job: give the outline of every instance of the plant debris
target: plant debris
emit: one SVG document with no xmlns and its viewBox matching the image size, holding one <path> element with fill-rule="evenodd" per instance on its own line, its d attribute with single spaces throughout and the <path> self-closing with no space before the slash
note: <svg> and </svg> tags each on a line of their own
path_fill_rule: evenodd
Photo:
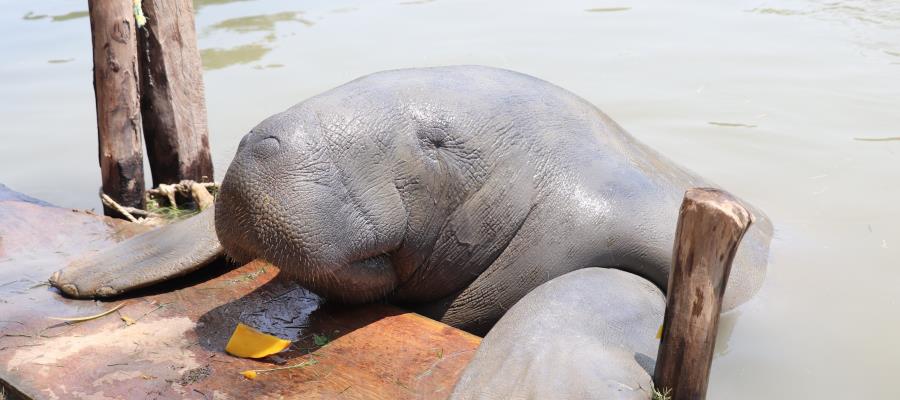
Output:
<svg viewBox="0 0 900 400">
<path fill-rule="evenodd" d="M 68 322 L 82 322 L 100 318 L 104 316 L 108 315 L 122 308 L 125 304 L 127 303 L 123 302 L 113 308 L 98 314 L 82 317 L 73 317 L 69 318 L 61 317 L 48 317 L 48 318 L 61 321 Z"/>
<path fill-rule="evenodd" d="M 259 373 L 264 373 L 276 371 L 307 367 L 310 366 L 315 365 L 319 362 L 315 359 L 310 357 L 310 359 L 301 363 L 289 366 L 267 369 L 254 369 L 242 371 L 239 373 L 246 378 L 252 380 L 257 378 Z"/>
<path fill-rule="evenodd" d="M 653 385 L 652 387 L 651 400 L 671 400 L 672 398 L 671 392 L 671 388 L 666 388 L 661 390 Z"/>
<path fill-rule="evenodd" d="M 325 335 L 313 334 L 313 340 L 315 345 L 320 347 L 324 346 L 330 342 L 330 339 Z"/>
</svg>

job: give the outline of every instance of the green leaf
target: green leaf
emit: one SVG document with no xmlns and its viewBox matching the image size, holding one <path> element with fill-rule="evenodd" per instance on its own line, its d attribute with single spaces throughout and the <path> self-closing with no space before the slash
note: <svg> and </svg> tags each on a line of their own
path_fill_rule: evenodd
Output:
<svg viewBox="0 0 900 400">
<path fill-rule="evenodd" d="M 313 334 L 313 338 L 315 346 L 323 346 L 329 343 L 329 338 L 325 335 L 323 335 Z"/>
</svg>

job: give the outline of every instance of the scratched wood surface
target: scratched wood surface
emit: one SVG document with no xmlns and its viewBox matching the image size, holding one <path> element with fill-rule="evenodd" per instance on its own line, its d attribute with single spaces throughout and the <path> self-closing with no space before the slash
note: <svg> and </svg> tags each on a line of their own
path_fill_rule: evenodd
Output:
<svg viewBox="0 0 900 400">
<path fill-rule="evenodd" d="M 0 186 L 0 383 L 9 398 L 64 399 L 149 399 L 160 398 L 219 399 L 272 398 L 423 399 L 445 399 L 481 339 L 430 319 L 386 305 L 347 307 L 326 305 L 315 295 L 289 281 L 278 279 L 276 267 L 257 261 L 238 267 L 219 263 L 179 281 L 140 292 L 128 298 L 102 302 L 64 299 L 41 282 L 73 256 L 82 252 L 99 249 L 147 229 L 142 226 L 48 205 Z M 238 321 L 296 341 L 287 351 L 263 360 L 246 360 L 228 356 L 222 349 Z M 72 317 L 96 314 L 125 302 L 123 308 L 102 318 L 73 324 L 56 321 L 47 317 Z M 303 367 L 261 373 L 252 381 L 239 374 L 247 369 L 266 369 L 295 365 Z"/>
</svg>

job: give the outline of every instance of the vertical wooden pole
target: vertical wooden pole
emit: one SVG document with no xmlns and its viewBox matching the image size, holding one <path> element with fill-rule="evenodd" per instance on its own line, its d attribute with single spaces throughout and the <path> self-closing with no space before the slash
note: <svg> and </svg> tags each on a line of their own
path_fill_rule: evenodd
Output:
<svg viewBox="0 0 900 400">
<path fill-rule="evenodd" d="M 121 0 L 88 0 L 92 36 L 94 71 L 94 83 L 98 128 L 99 156 L 102 178 L 102 190 L 119 204 L 134 207 L 142 207 L 144 186 L 142 145 L 141 140 L 141 119 L 138 95 L 138 68 L 133 9 L 131 1 Z M 113 209 L 104 206 L 104 214 L 118 215 Z"/>
<path fill-rule="evenodd" d="M 196 35 L 192 0 L 142 0 L 142 8 L 148 22 L 139 30 L 140 59 L 142 79 L 141 106 L 143 114 L 143 127 L 154 185 L 176 183 L 186 179 L 201 182 L 211 182 L 213 178 L 213 167 L 209 149 L 208 132 L 201 62 Z"/>
<path fill-rule="evenodd" d="M 722 300 L 732 263 L 739 243 L 752 222 L 752 215 L 731 195 L 720 190 L 700 188 L 687 190 L 680 211 L 675 240 L 673 264 L 669 279 L 663 330 L 654 375 L 654 382 L 659 391 L 671 390 L 672 400 L 701 399 L 705 398 Z"/>
</svg>

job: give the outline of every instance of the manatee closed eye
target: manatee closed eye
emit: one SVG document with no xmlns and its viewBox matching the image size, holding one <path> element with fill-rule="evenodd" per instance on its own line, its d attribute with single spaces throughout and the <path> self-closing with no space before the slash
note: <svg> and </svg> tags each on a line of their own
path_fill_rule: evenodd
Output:
<svg viewBox="0 0 900 400">
<path fill-rule="evenodd" d="M 311 290 L 331 300 L 356 304 L 381 299 L 410 306 L 431 317 L 470 332 L 484 333 L 522 297 L 543 283 L 586 267 L 622 269 L 665 289 L 670 267 L 678 209 L 686 188 L 712 185 L 641 144 L 590 103 L 561 88 L 531 76 L 489 67 L 460 66 L 389 71 L 369 75 L 314 97 L 263 121 L 244 137 L 222 183 L 215 207 L 215 232 L 199 225 L 209 223 L 212 213 L 133 238 L 108 251 L 89 256 L 56 275 L 52 283 L 71 296 L 92 297 L 119 293 L 194 269 L 219 253 L 218 241 L 228 256 L 240 261 L 263 258 Z M 756 218 L 737 252 L 723 305 L 727 310 L 749 298 L 762 285 L 772 227 L 765 215 L 754 209 Z M 197 239 L 195 244 L 177 243 L 167 238 L 182 234 Z M 110 264 L 117 254 L 127 256 Z"/>
</svg>

